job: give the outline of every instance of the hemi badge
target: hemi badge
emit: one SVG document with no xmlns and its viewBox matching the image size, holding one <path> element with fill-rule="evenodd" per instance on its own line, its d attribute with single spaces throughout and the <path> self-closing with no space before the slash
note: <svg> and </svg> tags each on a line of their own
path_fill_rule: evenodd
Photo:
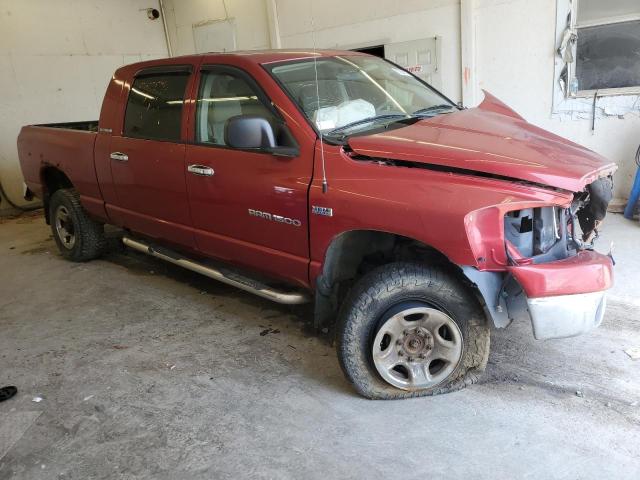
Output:
<svg viewBox="0 0 640 480">
<path fill-rule="evenodd" d="M 332 208 L 316 206 L 312 206 L 312 213 L 318 215 L 326 216 L 331 217 L 333 216 L 333 212 Z"/>
</svg>

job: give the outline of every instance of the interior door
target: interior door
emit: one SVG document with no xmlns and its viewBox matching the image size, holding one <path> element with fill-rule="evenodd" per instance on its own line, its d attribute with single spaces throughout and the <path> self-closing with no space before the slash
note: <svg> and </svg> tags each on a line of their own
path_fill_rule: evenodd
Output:
<svg viewBox="0 0 640 480">
<path fill-rule="evenodd" d="M 437 37 L 430 37 L 419 40 L 389 44 L 384 46 L 385 58 L 405 68 L 431 85 L 436 88 L 441 88 L 441 76 L 439 66 L 439 60 L 440 56 L 439 51 L 440 43 Z"/>
<path fill-rule="evenodd" d="M 182 140 L 182 120 L 184 99 L 190 72 L 187 67 L 171 68 L 164 73 L 157 68 L 139 73 L 134 80 L 128 96 L 122 134 L 112 136 L 110 144 L 110 155 L 111 169 L 118 203 L 108 206 L 111 215 L 122 225 L 136 232 L 193 249 L 194 243 L 185 180 L 185 144 Z"/>
<path fill-rule="evenodd" d="M 303 284 L 308 283 L 308 239 L 307 190 L 311 179 L 313 162 L 311 151 L 294 158 L 278 157 L 264 151 L 250 151 L 231 148 L 225 141 L 225 126 L 229 118 L 239 115 L 261 116 L 271 123 L 280 143 L 290 138 L 282 120 L 274 111 L 271 103 L 253 79 L 242 70 L 228 66 L 204 67 L 200 77 L 195 112 L 195 143 L 187 146 L 186 161 L 188 166 L 187 185 L 197 246 L 203 253 L 259 270 L 267 274 Z"/>
<path fill-rule="evenodd" d="M 236 50 L 236 27 L 234 19 L 229 19 L 206 23 L 193 25 L 192 30 L 195 49 L 195 53 L 220 52 L 227 52 Z"/>
</svg>

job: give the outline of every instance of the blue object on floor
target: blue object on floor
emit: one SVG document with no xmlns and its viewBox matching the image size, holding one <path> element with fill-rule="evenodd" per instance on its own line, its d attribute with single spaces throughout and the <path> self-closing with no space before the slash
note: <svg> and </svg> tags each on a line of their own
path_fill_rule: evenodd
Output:
<svg viewBox="0 0 640 480">
<path fill-rule="evenodd" d="M 633 219 L 634 212 L 640 198 L 640 145 L 635 156 L 635 158 L 638 165 L 638 169 L 636 173 L 635 179 L 632 187 L 627 205 L 624 211 L 624 217 L 628 219 Z"/>
</svg>

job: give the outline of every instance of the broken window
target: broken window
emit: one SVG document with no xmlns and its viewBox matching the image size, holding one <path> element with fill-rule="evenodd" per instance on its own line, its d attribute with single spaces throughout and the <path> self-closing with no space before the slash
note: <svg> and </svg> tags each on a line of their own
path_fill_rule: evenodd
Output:
<svg viewBox="0 0 640 480">
<path fill-rule="evenodd" d="M 573 0 L 569 32 L 572 43 L 571 48 L 576 52 L 562 57 L 568 62 L 569 84 L 566 92 L 571 96 L 593 96 L 597 91 L 598 96 L 612 94 L 631 94 L 640 93 L 640 2 L 636 0 Z"/>
</svg>

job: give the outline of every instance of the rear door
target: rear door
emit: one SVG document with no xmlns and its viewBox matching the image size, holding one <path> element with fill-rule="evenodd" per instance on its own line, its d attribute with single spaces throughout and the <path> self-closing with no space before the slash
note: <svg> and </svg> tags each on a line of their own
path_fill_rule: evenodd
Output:
<svg viewBox="0 0 640 480">
<path fill-rule="evenodd" d="M 200 75 L 196 101 L 194 143 L 186 147 L 187 184 L 198 249 L 207 254 L 255 269 L 271 275 L 306 284 L 308 280 L 308 238 L 307 193 L 312 174 L 313 161 L 311 149 L 302 149 L 298 157 L 279 157 L 265 151 L 234 149 L 225 142 L 225 126 L 231 117 L 242 115 L 260 116 L 271 123 L 280 143 L 290 132 L 264 92 L 247 72 L 235 66 L 204 66 Z"/>
<path fill-rule="evenodd" d="M 122 131 L 113 135 L 110 144 L 110 156 L 111 170 L 116 192 L 117 204 L 108 206 L 110 214 L 116 223 L 142 234 L 190 248 L 195 247 L 185 182 L 185 146 L 183 126 L 183 108 L 191 76 L 192 66 L 167 66 L 150 68 L 137 73 L 130 85 L 126 101 Z"/>
</svg>

